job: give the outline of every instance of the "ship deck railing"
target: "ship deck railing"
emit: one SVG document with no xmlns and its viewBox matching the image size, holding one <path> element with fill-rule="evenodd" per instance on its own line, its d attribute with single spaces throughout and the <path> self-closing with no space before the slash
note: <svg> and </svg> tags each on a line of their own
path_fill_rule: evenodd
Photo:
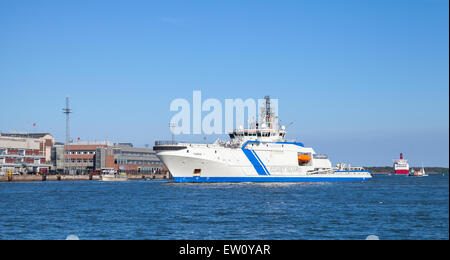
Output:
<svg viewBox="0 0 450 260">
<path fill-rule="evenodd" d="M 176 145 L 180 143 L 178 142 L 173 140 L 169 141 L 165 140 L 161 140 L 159 141 L 155 141 L 155 146 L 168 145 Z"/>
<path fill-rule="evenodd" d="M 333 174 L 334 172 L 335 171 L 331 169 L 329 170 L 321 170 L 311 171 L 307 172 L 308 175 L 323 174 Z"/>
<path fill-rule="evenodd" d="M 241 144 L 230 143 L 228 142 L 208 143 L 204 143 L 188 141 L 155 141 L 155 146 L 183 146 L 192 147 L 192 145 L 198 146 L 211 147 L 220 146 L 230 148 L 237 148 L 241 146 Z"/>
</svg>

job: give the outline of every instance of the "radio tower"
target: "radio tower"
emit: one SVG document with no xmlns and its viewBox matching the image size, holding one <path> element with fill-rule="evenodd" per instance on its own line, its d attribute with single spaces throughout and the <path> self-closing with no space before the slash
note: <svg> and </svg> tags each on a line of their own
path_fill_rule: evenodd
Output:
<svg viewBox="0 0 450 260">
<path fill-rule="evenodd" d="M 66 108 L 62 109 L 64 114 L 66 114 L 66 140 L 64 148 L 64 163 L 63 165 L 64 169 L 64 173 L 65 171 L 65 166 L 67 154 L 67 150 L 69 150 L 70 140 L 70 115 L 72 112 L 72 111 L 69 106 L 69 97 L 66 97 Z M 71 165 L 71 161 L 69 156 L 69 158 L 68 173 L 70 173 Z"/>
</svg>

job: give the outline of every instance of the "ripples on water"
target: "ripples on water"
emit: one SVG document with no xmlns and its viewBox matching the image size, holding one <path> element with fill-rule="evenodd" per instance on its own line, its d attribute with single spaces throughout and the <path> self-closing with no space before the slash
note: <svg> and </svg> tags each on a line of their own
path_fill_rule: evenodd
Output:
<svg viewBox="0 0 450 260">
<path fill-rule="evenodd" d="M 259 183 L 219 184 L 181 184 L 146 181 L 110 182 L 81 181 L 77 182 L 67 182 L 0 183 L 0 239 L 65 239 L 70 235 L 85 239 L 362 239 L 374 234 L 381 239 L 449 239 L 449 176 L 435 175 L 424 178 L 397 176 L 376 176 L 371 182 L 333 183 Z"/>
</svg>

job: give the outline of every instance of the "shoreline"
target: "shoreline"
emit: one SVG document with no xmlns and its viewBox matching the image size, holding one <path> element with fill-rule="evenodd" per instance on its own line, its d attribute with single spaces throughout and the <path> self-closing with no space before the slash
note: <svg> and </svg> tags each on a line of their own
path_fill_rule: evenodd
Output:
<svg viewBox="0 0 450 260">
<path fill-rule="evenodd" d="M 12 180 L 9 180 L 8 175 L 4 175 L 0 176 L 0 182 L 28 182 L 51 181 L 101 181 L 100 175 L 39 175 L 33 174 L 35 175 L 29 174 L 31 175 L 12 175 Z M 128 175 L 128 180 L 167 180 L 171 179 L 169 173 L 163 173 L 161 174 L 132 174 Z"/>
<path fill-rule="evenodd" d="M 371 172 L 372 175 L 385 175 L 402 176 L 408 176 L 408 174 L 396 174 L 389 172 L 391 173 L 381 172 Z M 445 175 L 449 174 L 445 172 L 437 173 L 439 172 L 428 173 L 427 171 L 427 175 Z"/>
<path fill-rule="evenodd" d="M 11 180 L 9 180 L 7 175 L 0 176 L 0 183 L 5 182 L 32 182 L 55 181 L 101 181 L 100 175 L 33 175 L 13 175 Z M 172 180 L 170 173 L 163 173 L 161 174 L 132 174 L 128 175 L 128 180 Z M 391 172 L 381 171 L 373 171 L 372 174 L 375 175 L 388 175 L 397 176 Z M 426 172 L 430 175 L 448 175 L 448 168 L 446 172 Z M 397 175 L 402 176 L 404 175 Z"/>
<path fill-rule="evenodd" d="M 389 166 L 376 166 L 374 167 L 364 167 L 364 169 L 369 171 L 373 174 L 386 174 L 384 175 L 394 174 L 394 170 L 393 167 Z M 425 170 L 427 174 L 431 175 L 440 174 L 448 174 L 449 172 L 449 168 L 441 167 L 424 167 Z M 410 166 L 410 169 L 419 169 L 422 167 L 416 167 Z"/>
</svg>

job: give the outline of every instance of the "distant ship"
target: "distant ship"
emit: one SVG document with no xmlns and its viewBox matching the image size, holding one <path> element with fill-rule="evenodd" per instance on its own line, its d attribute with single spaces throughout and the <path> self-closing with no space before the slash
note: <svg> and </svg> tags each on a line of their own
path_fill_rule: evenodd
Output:
<svg viewBox="0 0 450 260">
<path fill-rule="evenodd" d="M 409 176 L 418 177 L 424 177 L 428 176 L 428 173 L 427 175 L 423 166 L 423 163 L 422 166 L 421 170 L 417 170 L 417 171 L 413 169 L 411 169 L 411 173 L 410 171 Z"/>
<path fill-rule="evenodd" d="M 259 122 L 256 122 L 247 129 L 242 126 L 230 133 L 230 141 L 217 141 L 212 144 L 200 144 L 159 141 L 155 142 L 154 149 L 161 161 L 166 165 L 173 177 L 174 182 L 321 182 L 344 181 L 367 181 L 372 178 L 371 173 L 361 168 L 347 167 L 342 164 L 334 169 L 327 155 L 318 154 L 311 148 L 305 147 L 301 142 L 285 140 L 286 130 L 285 126 L 278 128 L 277 119 L 272 112 L 270 102 L 270 97 L 265 96 L 266 103 L 262 110 Z"/>
<path fill-rule="evenodd" d="M 410 173 L 409 168 L 408 160 L 404 159 L 402 153 L 400 153 L 400 158 L 395 160 L 393 160 L 394 164 L 394 173 L 397 175 L 407 175 Z"/>
</svg>

